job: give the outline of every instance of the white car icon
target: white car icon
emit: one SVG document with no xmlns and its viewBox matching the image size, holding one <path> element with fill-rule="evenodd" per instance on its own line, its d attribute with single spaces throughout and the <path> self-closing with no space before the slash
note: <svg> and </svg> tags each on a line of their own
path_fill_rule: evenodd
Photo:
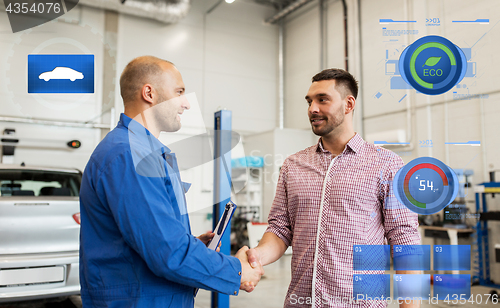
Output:
<svg viewBox="0 0 500 308">
<path fill-rule="evenodd" d="M 39 75 L 39 79 L 44 79 L 42 80 L 48 81 L 52 79 L 68 79 L 72 81 L 74 81 L 77 79 L 82 79 L 85 77 L 82 73 L 70 68 L 66 67 L 56 67 L 51 71 L 45 72 Z"/>
</svg>

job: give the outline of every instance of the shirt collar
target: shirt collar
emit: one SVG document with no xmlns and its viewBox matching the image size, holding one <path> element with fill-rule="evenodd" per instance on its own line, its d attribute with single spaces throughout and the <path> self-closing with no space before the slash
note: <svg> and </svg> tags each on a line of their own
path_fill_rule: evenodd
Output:
<svg viewBox="0 0 500 308">
<path fill-rule="evenodd" d="M 143 125 L 129 117 L 121 112 L 119 121 L 118 126 L 122 126 L 128 129 L 129 133 L 129 140 L 134 147 L 139 146 L 140 149 L 148 149 L 148 153 L 159 151 L 159 153 L 169 153 L 172 151 L 162 143 L 146 128 Z"/>
<path fill-rule="evenodd" d="M 361 149 L 363 143 L 363 139 L 358 135 L 360 134 L 356 133 L 355 134 L 349 141 L 346 145 L 344 152 L 349 149 L 353 151 L 354 153 L 358 153 Z M 317 148 L 316 150 L 317 152 L 330 153 L 328 150 L 324 149 L 323 145 L 322 144 L 322 138 L 320 137 L 317 144 Z"/>
</svg>

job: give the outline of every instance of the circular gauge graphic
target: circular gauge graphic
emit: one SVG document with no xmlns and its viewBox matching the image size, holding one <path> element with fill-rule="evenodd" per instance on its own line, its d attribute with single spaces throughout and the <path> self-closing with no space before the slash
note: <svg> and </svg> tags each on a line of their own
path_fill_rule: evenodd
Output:
<svg viewBox="0 0 500 308">
<path fill-rule="evenodd" d="M 429 157 L 423 157 L 413 160 L 398 171 L 394 179 L 393 185 L 396 198 L 409 209 L 416 213 L 426 215 L 437 213 L 443 209 L 455 199 L 458 192 L 458 179 L 454 171 L 437 159 Z"/>
<path fill-rule="evenodd" d="M 463 51 L 450 41 L 443 37 L 431 35 L 419 39 L 407 47 L 402 53 L 399 60 L 399 66 L 401 75 L 404 80 L 419 92 L 430 95 L 436 95 L 444 93 L 451 89 L 462 80 L 466 73 L 467 67 L 467 60 Z"/>
</svg>

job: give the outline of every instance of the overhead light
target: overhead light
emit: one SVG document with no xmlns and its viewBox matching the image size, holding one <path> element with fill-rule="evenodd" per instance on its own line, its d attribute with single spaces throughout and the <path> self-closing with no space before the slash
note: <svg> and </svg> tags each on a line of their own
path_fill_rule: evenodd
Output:
<svg viewBox="0 0 500 308">
<path fill-rule="evenodd" d="M 225 0 L 226 3 L 232 3 L 236 0 Z"/>
</svg>

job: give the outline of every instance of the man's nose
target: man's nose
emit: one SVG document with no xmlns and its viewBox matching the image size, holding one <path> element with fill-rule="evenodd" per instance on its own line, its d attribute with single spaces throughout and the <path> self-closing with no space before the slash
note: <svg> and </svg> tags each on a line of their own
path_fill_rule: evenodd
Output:
<svg viewBox="0 0 500 308">
<path fill-rule="evenodd" d="M 314 101 L 312 101 L 309 106 L 308 109 L 309 113 L 313 114 L 318 113 L 319 113 L 319 105 Z"/>
<path fill-rule="evenodd" d="M 181 107 L 184 109 L 188 110 L 190 109 L 190 105 L 189 100 L 188 100 L 186 95 L 182 95 L 181 97 L 182 101 Z"/>
</svg>

